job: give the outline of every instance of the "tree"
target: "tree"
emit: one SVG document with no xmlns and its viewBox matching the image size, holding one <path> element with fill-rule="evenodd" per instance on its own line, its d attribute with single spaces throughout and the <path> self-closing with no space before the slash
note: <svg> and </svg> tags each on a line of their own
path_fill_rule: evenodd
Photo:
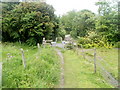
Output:
<svg viewBox="0 0 120 90">
<path fill-rule="evenodd" d="M 42 40 L 44 36 L 47 39 L 52 39 L 53 37 L 53 35 L 57 29 L 58 28 L 56 20 L 56 16 L 54 14 L 54 9 L 53 7 L 49 5 L 44 2 L 36 3 L 30 3 L 24 2 L 26 3 L 21 3 L 11 10 L 9 15 L 7 12 L 3 18 L 3 40 L 6 41 L 18 41 L 25 42 L 31 45 L 34 45 L 39 42 L 40 43 L 42 43 Z M 9 36 L 7 37 L 6 38 L 6 33 Z"/>
<path fill-rule="evenodd" d="M 74 19 L 73 27 L 74 25 L 73 30 L 75 29 L 76 32 L 77 30 L 77 36 L 83 37 L 87 35 L 88 31 L 94 30 L 95 26 L 95 14 L 90 11 L 85 9 L 86 10 L 82 10 L 78 12 L 78 14 Z"/>
<path fill-rule="evenodd" d="M 61 19 L 62 24 L 63 22 L 63 26 L 67 33 L 69 34 L 70 33 L 73 38 L 77 38 L 77 36 L 81 36 L 82 37 L 87 35 L 88 31 L 94 30 L 95 28 L 95 14 L 94 13 L 90 11 L 85 9 L 86 10 L 82 10 L 78 12 L 74 11 L 71 11 L 67 13 L 67 14 L 62 16 Z"/>
<path fill-rule="evenodd" d="M 74 19 L 76 15 L 76 11 L 75 10 L 71 10 L 73 11 L 69 11 L 66 15 L 63 15 L 60 19 L 61 24 L 62 24 L 64 29 L 65 29 L 67 34 L 70 34 L 71 30 L 72 32 L 72 28 L 73 24 L 72 26 L 73 22 L 73 18 Z"/>
<path fill-rule="evenodd" d="M 99 10 L 98 11 L 99 13 L 98 18 L 96 24 L 96 29 L 99 34 L 105 37 L 106 37 L 106 39 L 110 42 L 117 42 L 119 38 L 118 35 L 119 37 L 119 33 L 117 25 L 118 27 L 118 22 L 117 24 L 118 20 L 117 5 L 118 4 L 112 4 L 111 6 L 111 2 L 108 2 L 104 0 L 99 2 L 98 2 L 95 4 L 99 6 Z"/>
</svg>

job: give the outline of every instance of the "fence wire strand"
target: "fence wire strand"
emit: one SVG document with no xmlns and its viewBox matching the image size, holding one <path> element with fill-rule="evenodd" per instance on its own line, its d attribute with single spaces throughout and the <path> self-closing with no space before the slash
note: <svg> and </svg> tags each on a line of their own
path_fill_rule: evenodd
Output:
<svg viewBox="0 0 120 90">
<path fill-rule="evenodd" d="M 107 82 L 114 86 L 114 87 L 118 87 L 118 81 L 110 74 L 111 73 L 107 71 L 102 65 L 99 61 L 103 61 L 101 62 L 105 63 L 105 65 L 109 66 L 109 64 L 107 64 L 107 63 L 104 59 L 99 56 L 96 57 L 97 61 L 96 63 L 97 65 L 97 69 L 99 67 L 100 72 Z M 91 58 L 90 60 L 91 56 L 87 56 L 89 55 L 85 54 L 85 52 L 90 51 L 94 51 L 94 49 L 87 49 L 89 50 L 85 49 L 86 50 L 79 49 L 79 50 L 81 53 L 82 56 L 84 52 L 85 58 L 85 59 L 91 62 L 94 62 L 94 55 L 92 60 Z M 111 70 L 111 69 L 110 68 L 110 70 Z"/>
</svg>

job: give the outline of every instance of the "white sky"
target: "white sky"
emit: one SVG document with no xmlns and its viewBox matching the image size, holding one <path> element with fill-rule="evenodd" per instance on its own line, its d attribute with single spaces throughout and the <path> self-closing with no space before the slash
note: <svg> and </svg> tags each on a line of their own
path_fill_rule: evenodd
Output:
<svg viewBox="0 0 120 90">
<path fill-rule="evenodd" d="M 57 16 L 62 15 L 69 11 L 73 10 L 73 9 L 78 11 L 79 10 L 86 9 L 90 10 L 95 13 L 97 13 L 98 7 L 99 6 L 95 6 L 95 2 L 100 1 L 98 0 L 46 0 L 46 2 L 54 7 L 56 11 L 55 10 L 55 14 L 59 15 Z"/>
</svg>

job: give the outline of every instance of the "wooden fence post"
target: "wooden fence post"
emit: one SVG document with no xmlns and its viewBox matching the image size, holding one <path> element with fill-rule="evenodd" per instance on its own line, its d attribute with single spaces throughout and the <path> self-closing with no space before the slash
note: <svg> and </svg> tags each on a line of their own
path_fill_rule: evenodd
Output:
<svg viewBox="0 0 120 90">
<path fill-rule="evenodd" d="M 57 39 L 58 39 L 56 36 L 56 41 L 57 43 Z"/>
<path fill-rule="evenodd" d="M 83 50 L 83 46 L 81 44 L 81 46 L 83 57 L 85 59 L 84 51 Z"/>
<path fill-rule="evenodd" d="M 46 41 L 44 37 L 42 42 L 43 48 L 45 48 L 45 45 Z"/>
<path fill-rule="evenodd" d="M 22 59 L 22 60 L 24 68 L 26 68 L 26 61 L 24 56 L 24 52 L 22 48 L 21 47 Z"/>
<path fill-rule="evenodd" d="M 78 45 L 77 47 L 76 45 L 76 50 L 78 56 L 79 54 Z"/>
<path fill-rule="evenodd" d="M 20 38 L 19 40 L 20 45 L 21 43 Z"/>
<path fill-rule="evenodd" d="M 2 62 L 0 62 L 0 88 L 2 88 Z"/>
<path fill-rule="evenodd" d="M 40 47 L 39 43 L 38 42 L 37 44 L 38 50 Z"/>
<path fill-rule="evenodd" d="M 96 73 L 96 48 L 94 48 L 94 73 Z"/>
</svg>

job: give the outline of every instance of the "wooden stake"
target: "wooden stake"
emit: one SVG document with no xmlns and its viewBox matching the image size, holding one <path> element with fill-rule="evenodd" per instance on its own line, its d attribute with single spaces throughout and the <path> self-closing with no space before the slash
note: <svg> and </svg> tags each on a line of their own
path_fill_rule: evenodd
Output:
<svg viewBox="0 0 120 90">
<path fill-rule="evenodd" d="M 22 59 L 24 68 L 26 68 L 26 61 L 24 56 L 24 52 L 22 48 L 21 47 Z"/>
<path fill-rule="evenodd" d="M 58 37 L 57 39 L 56 37 L 56 43 L 57 41 Z"/>
<path fill-rule="evenodd" d="M 76 48 L 77 56 L 78 54 L 78 45 Z"/>
<path fill-rule="evenodd" d="M 61 38 L 61 43 L 62 41 L 62 36 Z"/>
<path fill-rule="evenodd" d="M 2 62 L 0 62 L 0 89 L 2 86 Z"/>
<path fill-rule="evenodd" d="M 83 57 L 85 60 L 84 49 L 83 51 L 83 46 L 81 45 Z"/>
<path fill-rule="evenodd" d="M 96 48 L 94 48 L 94 73 L 96 73 Z"/>
<path fill-rule="evenodd" d="M 39 42 L 38 44 L 37 42 L 38 50 L 40 47 Z"/>
</svg>

